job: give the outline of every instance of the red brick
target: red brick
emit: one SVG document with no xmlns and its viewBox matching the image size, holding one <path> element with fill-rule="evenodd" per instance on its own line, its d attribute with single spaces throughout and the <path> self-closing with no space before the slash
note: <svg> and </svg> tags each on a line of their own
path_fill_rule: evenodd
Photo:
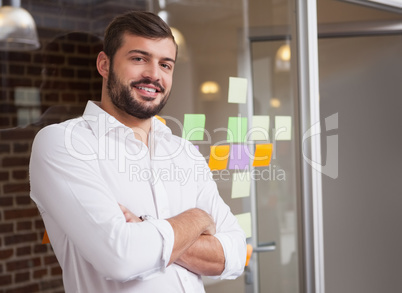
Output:
<svg viewBox="0 0 402 293">
<path fill-rule="evenodd" d="M 14 278 L 14 282 L 16 283 L 19 283 L 27 281 L 30 279 L 30 275 L 29 272 L 24 272 L 20 273 L 17 273 Z"/>
<path fill-rule="evenodd" d="M 44 231 L 45 227 L 43 222 L 40 218 L 40 220 L 36 220 L 35 223 L 35 229 L 43 229 Z"/>
<path fill-rule="evenodd" d="M 62 94 L 62 101 L 65 102 L 75 102 L 76 99 L 74 94 L 72 93 L 66 93 Z"/>
<path fill-rule="evenodd" d="M 6 264 L 7 271 L 11 272 L 14 271 L 35 267 L 37 267 L 41 265 L 41 261 L 40 258 L 35 258 L 31 259 L 27 259 L 23 260 L 11 261 L 7 263 Z"/>
<path fill-rule="evenodd" d="M 0 233 L 9 233 L 13 232 L 13 223 L 7 223 L 3 224 L 0 224 Z"/>
<path fill-rule="evenodd" d="M 30 147 L 29 149 L 29 144 L 27 143 L 14 143 L 13 148 L 15 153 L 20 153 L 29 151 Z"/>
<path fill-rule="evenodd" d="M 47 275 L 47 269 L 42 269 L 34 271 L 33 276 L 34 279 L 39 279 Z"/>
<path fill-rule="evenodd" d="M 61 44 L 62 50 L 65 53 L 74 53 L 76 45 L 75 47 L 73 44 L 69 43 L 63 43 Z"/>
<path fill-rule="evenodd" d="M 63 68 L 61 70 L 61 77 L 64 78 L 73 78 L 75 77 L 75 73 L 73 69 Z"/>
<path fill-rule="evenodd" d="M 19 256 L 30 255 L 32 252 L 32 248 L 30 246 L 26 246 L 24 247 L 18 247 L 17 250 L 17 256 Z"/>
<path fill-rule="evenodd" d="M 81 79 L 90 79 L 91 77 L 91 71 L 89 70 L 79 70 L 77 73 L 77 77 Z"/>
<path fill-rule="evenodd" d="M 0 153 L 10 153 L 10 151 L 11 149 L 9 144 L 0 144 Z"/>
<path fill-rule="evenodd" d="M 11 127 L 11 125 L 9 117 L 0 117 L 0 127 L 4 128 Z"/>
<path fill-rule="evenodd" d="M 42 66 L 28 66 L 27 69 L 27 74 L 30 75 L 37 76 L 41 76 L 43 68 Z"/>
<path fill-rule="evenodd" d="M 15 179 L 19 180 L 28 179 L 28 171 L 26 170 L 14 170 L 12 173 L 12 177 Z"/>
<path fill-rule="evenodd" d="M 59 288 L 63 286 L 62 280 L 60 279 L 55 279 L 57 280 L 42 281 L 41 284 L 41 288 L 43 291 L 52 289 Z M 91 293 L 93 292 L 89 292 L 87 293 Z"/>
<path fill-rule="evenodd" d="M 2 166 L 5 167 L 26 166 L 28 166 L 29 162 L 29 157 L 7 157 L 2 160 Z"/>
<path fill-rule="evenodd" d="M 62 270 L 60 266 L 55 267 L 51 268 L 51 275 L 54 276 L 58 275 L 62 275 Z"/>
<path fill-rule="evenodd" d="M 10 249 L 6 249 L 0 250 L 0 259 L 4 260 L 5 259 L 9 258 L 13 255 L 14 251 L 11 247 Z"/>
<path fill-rule="evenodd" d="M 8 289 L 3 292 L 6 293 L 31 293 L 40 292 L 39 284 L 30 284 L 28 285 L 23 286 L 19 287 L 16 287 L 12 289 Z"/>
<path fill-rule="evenodd" d="M 17 205 L 28 205 L 32 204 L 32 203 L 31 199 L 29 195 L 25 195 L 23 196 L 17 196 L 16 199 Z"/>
<path fill-rule="evenodd" d="M 4 113 L 6 114 L 15 113 L 16 111 L 16 106 L 12 104 L 2 104 L 0 108 L 0 113 Z"/>
<path fill-rule="evenodd" d="M 47 245 L 39 244 L 37 245 L 35 245 L 34 248 L 34 252 L 35 254 L 46 253 L 48 251 L 48 247 Z M 43 234 L 44 233 L 40 234 L 43 235 Z"/>
<path fill-rule="evenodd" d="M 37 132 L 33 129 L 30 128 L 26 129 L 18 129 L 7 131 L 1 131 L 0 134 L 0 138 L 2 141 L 7 140 L 14 140 L 12 141 L 19 140 L 28 140 L 26 139 L 32 140 L 34 137 L 36 133 Z"/>
<path fill-rule="evenodd" d="M 18 234 L 4 237 L 4 241 L 6 246 L 23 243 L 32 242 L 38 241 L 37 233 L 28 233 L 26 234 Z"/>
<path fill-rule="evenodd" d="M 65 61 L 65 57 L 61 55 L 49 54 L 47 54 L 45 58 L 46 58 L 46 63 L 49 64 L 59 65 L 63 65 Z"/>
<path fill-rule="evenodd" d="M 8 210 L 4 211 L 4 215 L 6 220 L 14 219 L 29 218 L 36 216 L 38 216 L 38 212 L 37 208 L 28 208 L 24 209 L 20 209 Z"/>
<path fill-rule="evenodd" d="M 17 231 L 26 230 L 31 230 L 32 228 L 32 222 L 30 221 L 21 221 L 23 222 L 18 222 L 17 225 Z"/>
<path fill-rule="evenodd" d="M 4 194 L 7 194 L 21 192 L 27 192 L 27 194 L 30 190 L 30 186 L 28 182 L 24 183 L 13 183 L 5 184 L 3 188 Z"/>
<path fill-rule="evenodd" d="M 44 263 L 45 265 L 49 265 L 53 264 L 58 263 L 57 258 L 53 255 L 51 256 L 46 256 L 44 259 Z"/>
<path fill-rule="evenodd" d="M 4 195 L 0 196 L 0 207 L 11 206 L 13 205 L 13 197 L 9 196 L 5 196 Z"/>
<path fill-rule="evenodd" d="M 7 55 L 7 59 L 8 61 L 25 62 L 30 62 L 31 60 L 31 55 L 30 53 L 20 52 L 9 52 L 8 57 Z"/>
<path fill-rule="evenodd" d="M 4 286 L 9 285 L 12 283 L 12 276 L 10 275 L 0 275 L 0 287 Z M 5 291 L 0 291 L 3 292 Z"/>
<path fill-rule="evenodd" d="M 9 177 L 9 173 L 7 172 L 0 172 L 0 181 L 8 181 L 10 176 Z"/>
<path fill-rule="evenodd" d="M 25 73 L 25 67 L 23 66 L 18 65 L 14 65 L 10 64 L 9 66 L 9 70 L 10 74 L 20 75 L 24 75 Z"/>
<path fill-rule="evenodd" d="M 90 84 L 89 86 L 88 82 L 69 82 L 68 85 L 71 90 L 75 90 L 90 91 Z"/>
</svg>

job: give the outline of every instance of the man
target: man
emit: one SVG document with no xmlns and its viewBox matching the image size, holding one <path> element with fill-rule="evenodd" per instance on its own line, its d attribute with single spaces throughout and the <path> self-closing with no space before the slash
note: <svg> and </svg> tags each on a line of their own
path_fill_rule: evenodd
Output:
<svg viewBox="0 0 402 293">
<path fill-rule="evenodd" d="M 105 31 L 104 51 L 98 54 L 97 67 L 103 79 L 101 103 L 89 102 L 82 117 L 44 128 L 35 138 L 30 162 L 31 195 L 42 215 L 50 240 L 63 271 L 63 279 L 66 292 L 94 293 L 163 292 L 204 292 L 201 275 L 232 279 L 243 272 L 246 250 L 245 237 L 230 209 L 219 196 L 216 185 L 209 175 L 205 160 L 189 142 L 173 135 L 168 128 L 154 117 L 163 108 L 169 96 L 177 52 L 177 46 L 169 27 L 156 15 L 145 12 L 130 12 L 114 19 Z"/>
</svg>

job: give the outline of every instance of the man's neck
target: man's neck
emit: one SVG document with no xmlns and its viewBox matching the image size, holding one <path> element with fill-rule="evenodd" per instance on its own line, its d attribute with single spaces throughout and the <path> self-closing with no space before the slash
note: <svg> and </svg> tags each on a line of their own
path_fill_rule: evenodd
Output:
<svg viewBox="0 0 402 293">
<path fill-rule="evenodd" d="M 146 119 L 141 119 L 132 116 L 121 110 L 117 108 L 113 105 L 102 100 L 100 106 L 103 110 L 109 114 L 114 117 L 120 122 L 126 126 L 132 129 L 134 134 L 135 138 L 141 141 L 148 146 L 148 138 L 151 128 L 151 124 L 152 118 Z"/>
</svg>

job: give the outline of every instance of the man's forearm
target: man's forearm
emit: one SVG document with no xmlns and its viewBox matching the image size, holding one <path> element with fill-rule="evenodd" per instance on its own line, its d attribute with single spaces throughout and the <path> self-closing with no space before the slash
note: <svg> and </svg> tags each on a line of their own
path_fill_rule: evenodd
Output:
<svg viewBox="0 0 402 293">
<path fill-rule="evenodd" d="M 219 240 L 215 237 L 211 235 L 201 235 L 180 257 L 175 263 L 180 265 L 193 272 L 200 275 L 211 276 L 215 276 L 220 275 L 223 271 L 225 267 L 225 258 L 223 249 L 221 244 Z"/>
<path fill-rule="evenodd" d="M 169 265 L 177 261 L 182 255 L 184 253 L 197 241 L 201 234 L 213 235 L 216 231 L 215 228 L 215 224 L 210 216 L 204 211 L 197 208 L 193 208 L 186 211 L 174 217 L 167 219 L 167 220 L 171 225 L 173 229 L 175 238 L 174 243 L 173 249 L 170 260 L 168 265 Z"/>
</svg>

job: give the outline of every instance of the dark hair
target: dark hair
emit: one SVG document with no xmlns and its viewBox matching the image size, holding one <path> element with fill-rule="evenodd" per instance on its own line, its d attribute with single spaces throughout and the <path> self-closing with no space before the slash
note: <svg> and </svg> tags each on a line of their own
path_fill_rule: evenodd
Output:
<svg viewBox="0 0 402 293">
<path fill-rule="evenodd" d="M 122 46 L 123 36 L 126 33 L 151 39 L 157 39 L 170 38 L 176 46 L 176 57 L 178 47 L 176 43 L 170 27 L 157 15 L 150 12 L 138 11 L 129 11 L 113 19 L 106 29 L 104 37 L 104 53 L 112 60 L 117 50 Z"/>
</svg>

